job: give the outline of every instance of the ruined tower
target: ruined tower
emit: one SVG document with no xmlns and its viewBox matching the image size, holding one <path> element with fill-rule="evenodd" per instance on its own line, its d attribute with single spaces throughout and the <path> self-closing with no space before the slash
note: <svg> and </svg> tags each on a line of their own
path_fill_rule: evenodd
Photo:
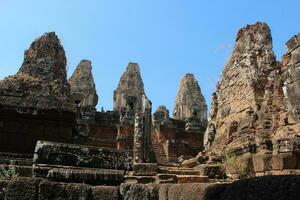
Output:
<svg viewBox="0 0 300 200">
<path fill-rule="evenodd" d="M 231 55 L 222 73 L 221 79 L 217 85 L 216 92 L 213 94 L 209 125 L 210 129 L 207 133 L 209 138 L 214 138 L 212 150 L 221 152 L 225 149 L 250 148 L 257 141 L 255 138 L 255 130 L 258 124 L 256 122 L 260 110 L 263 109 L 263 102 L 267 94 L 271 94 L 267 93 L 269 76 L 274 76 L 278 67 L 272 47 L 272 39 L 270 30 L 266 23 L 259 23 L 252 25 L 248 25 L 244 28 L 240 29 L 236 37 L 236 42 Z M 264 130 L 265 138 L 269 133 L 266 126 Z M 265 122 L 269 124 L 270 118 L 266 117 Z"/>
<path fill-rule="evenodd" d="M 142 98 L 144 94 L 145 96 L 143 81 L 141 77 L 139 65 L 136 63 L 129 63 L 126 69 L 126 70 L 121 77 L 117 88 L 114 92 L 114 111 L 116 111 L 120 113 L 122 110 L 129 110 L 130 112 L 130 116 L 134 116 L 134 114 L 142 109 Z"/>
<path fill-rule="evenodd" d="M 97 95 L 93 76 L 92 71 L 91 61 L 87 60 L 81 60 L 70 79 L 69 78 L 69 82 L 71 90 L 71 94 L 77 104 L 77 124 L 73 135 L 74 137 L 74 142 L 84 144 L 88 137 L 90 132 L 89 124 L 95 123 L 95 114 L 96 110 L 95 106 L 97 105 L 98 99 L 98 95 Z"/>
<path fill-rule="evenodd" d="M 189 73 L 187 73 L 181 80 L 179 90 L 176 99 L 173 114 L 174 119 L 177 119 L 187 121 L 196 120 L 198 124 L 199 123 L 202 128 L 203 132 L 206 128 L 207 124 L 207 106 L 199 85 L 193 74 Z"/>
<path fill-rule="evenodd" d="M 23 64 L 16 75 L 8 77 L 0 81 L 0 106 L 9 107 L 17 110 L 20 112 L 36 112 L 40 110 L 58 110 L 62 111 L 75 112 L 75 106 L 74 102 L 70 96 L 70 88 L 66 78 L 66 61 L 65 52 L 58 38 L 54 32 L 49 32 L 36 39 L 31 45 L 29 49 L 25 51 Z"/>
<path fill-rule="evenodd" d="M 92 106 L 94 109 L 98 102 L 98 96 L 96 90 L 93 76 L 92 72 L 92 68 L 91 61 L 87 60 L 81 60 L 70 79 L 69 78 L 69 82 L 71 89 L 71 93 L 75 100 L 79 101 L 82 107 Z"/>
</svg>

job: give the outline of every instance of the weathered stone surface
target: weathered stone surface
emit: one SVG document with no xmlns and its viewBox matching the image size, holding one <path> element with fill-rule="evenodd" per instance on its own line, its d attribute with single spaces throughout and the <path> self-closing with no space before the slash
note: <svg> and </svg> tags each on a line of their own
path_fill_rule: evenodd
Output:
<svg viewBox="0 0 300 200">
<path fill-rule="evenodd" d="M 74 99 L 80 102 L 80 106 L 84 107 L 89 106 L 94 107 L 97 105 L 98 101 L 98 96 L 96 90 L 93 76 L 92 72 L 92 68 L 91 61 L 87 60 L 81 60 L 70 79 L 69 80 L 71 91 L 72 96 L 74 96 Z"/>
<path fill-rule="evenodd" d="M 265 154 L 261 154 L 257 153 L 259 154 L 254 154 L 252 158 L 253 159 L 253 163 L 254 171 L 255 173 L 260 172 L 270 171 L 272 168 L 271 162 L 272 158 L 272 154 L 270 153 Z"/>
<path fill-rule="evenodd" d="M 120 194 L 123 200 L 133 200 L 137 199 L 142 200 L 158 200 L 158 192 L 159 186 L 155 184 L 121 184 L 120 187 Z"/>
<path fill-rule="evenodd" d="M 235 45 L 232 54 L 224 68 L 220 82 L 217 85 L 216 93 L 214 93 L 210 115 L 209 128 L 207 131 L 207 142 L 211 150 L 220 154 L 226 150 L 234 151 L 240 154 L 255 151 L 256 146 L 259 150 L 264 148 L 268 150 L 272 148 L 268 143 L 278 126 L 280 116 L 280 112 L 284 112 L 283 92 L 281 88 L 280 63 L 276 62 L 274 53 L 272 49 L 272 39 L 270 29 L 266 24 L 259 22 L 253 25 L 249 25 L 243 28 L 238 32 Z"/>
<path fill-rule="evenodd" d="M 196 158 L 193 158 L 183 161 L 181 164 L 182 167 L 191 167 L 189 168 L 195 167 L 198 163 L 198 158 L 194 157 Z"/>
<path fill-rule="evenodd" d="M 152 176 L 156 175 L 158 171 L 158 167 L 157 163 L 135 163 L 137 164 L 133 164 L 133 175 L 138 176 Z"/>
<path fill-rule="evenodd" d="M 145 184 L 154 183 L 155 181 L 155 177 L 153 176 L 142 176 L 138 175 L 140 176 L 126 176 L 125 179 L 124 183 L 131 184 Z"/>
<path fill-rule="evenodd" d="M 0 200 L 4 200 L 5 198 L 5 194 L 7 186 L 9 182 L 9 180 L 1 180 L 0 183 Z"/>
<path fill-rule="evenodd" d="M 10 181 L 7 185 L 5 191 L 5 200 L 15 200 L 19 199 L 26 200 L 33 200 L 38 199 L 38 187 L 40 180 L 41 179 L 23 178 L 17 178 L 15 179 Z"/>
<path fill-rule="evenodd" d="M 203 176 L 207 176 L 212 179 L 216 179 L 214 178 L 220 179 L 225 177 L 224 171 L 221 165 L 213 164 L 201 164 L 195 167 L 194 166 L 194 170 L 199 172 L 199 174 Z"/>
<path fill-rule="evenodd" d="M 39 196 L 38 200 L 59 199 L 67 199 L 71 200 L 72 199 L 85 200 L 89 200 L 91 196 L 91 186 L 85 184 L 73 183 L 65 183 L 51 182 L 46 180 L 42 180 L 39 186 Z"/>
<path fill-rule="evenodd" d="M 206 149 L 220 155 L 227 151 L 240 155 L 249 152 L 258 154 L 253 156 L 253 169 L 255 173 L 273 173 L 272 170 L 285 170 L 298 168 L 299 150 L 300 114 L 299 110 L 300 66 L 300 42 L 298 36 L 293 36 L 286 44 L 287 53 L 282 58 L 282 63 L 277 62 L 272 47 L 272 39 L 270 29 L 266 24 L 259 22 L 253 25 L 249 25 L 241 29 L 237 34 L 236 43 L 231 56 L 224 68 L 221 79 L 217 85 L 216 91 L 212 97 L 212 103 L 208 128 L 205 135 L 205 143 Z"/>
<path fill-rule="evenodd" d="M 223 184 L 219 184 L 199 183 L 193 183 L 189 184 L 165 184 L 160 186 L 159 193 L 159 200 L 179 200 L 183 199 L 188 200 L 193 200 L 197 199 L 202 200 L 221 200 L 220 196 L 227 185 Z"/>
<path fill-rule="evenodd" d="M 300 176 L 266 176 L 260 177 L 240 180 L 228 185 L 218 199 L 227 200 L 257 200 L 259 199 L 270 200 L 277 199 L 275 200 L 300 199 L 300 192 L 298 189 L 300 186 Z"/>
<path fill-rule="evenodd" d="M 164 106 L 159 106 L 154 114 L 153 113 L 152 121 L 155 126 L 162 124 L 167 124 L 169 121 L 169 110 Z"/>
<path fill-rule="evenodd" d="M 284 81 L 284 92 L 287 104 L 289 114 L 292 116 L 292 119 L 298 122 L 300 121 L 300 113 L 299 100 L 300 94 L 299 90 L 300 86 L 300 62 L 299 64 L 300 58 L 300 40 L 295 34 L 286 44 L 286 48 L 287 52 L 282 58 L 283 70 L 285 78 Z"/>
<path fill-rule="evenodd" d="M 19 112 L 35 113 L 40 110 L 51 110 L 75 112 L 75 105 L 70 95 L 70 88 L 66 78 L 66 59 L 64 50 L 54 32 L 50 32 L 45 34 L 34 41 L 31 45 L 29 49 L 25 51 L 24 60 L 20 69 L 16 75 L 8 77 L 1 81 L 0 82 L 0 106 L 4 107 L 8 107 Z"/>
<path fill-rule="evenodd" d="M 110 185 L 118 185 L 124 181 L 124 177 L 125 171 L 121 170 L 108 169 L 88 168 L 76 168 L 72 167 L 74 168 L 54 168 L 50 169 L 47 175 L 47 178 L 53 181 L 62 182 L 85 183 L 93 185 L 99 185 L 103 184 Z"/>
<path fill-rule="evenodd" d="M 135 116 L 134 133 L 134 142 L 133 151 L 134 163 L 143 163 L 144 161 L 144 124 L 143 115 L 140 111 L 138 114 L 137 112 Z"/>
<path fill-rule="evenodd" d="M 181 80 L 179 90 L 176 99 L 173 114 L 174 119 L 187 120 L 191 118 L 196 118 L 198 122 L 199 122 L 202 129 L 205 130 L 207 125 L 207 106 L 199 85 L 193 74 L 187 73 Z"/>
<path fill-rule="evenodd" d="M 72 96 L 77 104 L 77 124 L 73 135 L 74 143 L 79 144 L 85 144 L 88 139 L 91 130 L 89 125 L 95 123 L 95 115 L 96 107 L 98 100 L 98 96 L 96 92 L 92 71 L 91 61 L 87 60 L 81 60 L 81 61 L 75 70 L 69 81 Z"/>
<path fill-rule="evenodd" d="M 92 187 L 92 196 L 91 200 L 119 200 L 119 198 L 118 187 L 112 186 L 94 186 L 96 187 Z"/>
<path fill-rule="evenodd" d="M 114 111 L 116 111 L 120 113 L 125 112 L 129 112 L 129 115 L 133 117 L 137 111 L 141 111 L 143 103 L 143 95 L 145 95 L 144 88 L 143 79 L 142 81 L 139 65 L 136 63 L 129 63 L 126 69 L 126 70 L 121 77 L 120 80 L 119 84 L 117 88 L 114 92 Z"/>
<path fill-rule="evenodd" d="M 113 169 L 128 170 L 132 169 L 132 157 L 128 151 L 122 151 L 114 149 L 104 149 L 79 145 L 72 144 L 56 143 L 52 142 L 38 141 L 35 151 L 33 162 L 37 165 L 53 165 L 68 166 L 81 167 L 94 168 Z"/>
<path fill-rule="evenodd" d="M 297 162 L 297 155 L 292 153 L 293 152 L 288 152 L 290 153 L 282 153 L 273 156 L 271 161 L 272 165 L 272 169 L 275 170 L 291 169 L 295 169 L 296 168 L 298 163 Z"/>
<path fill-rule="evenodd" d="M 207 183 L 209 181 L 209 177 L 207 176 L 190 175 L 189 175 L 177 175 L 177 182 L 178 184 L 183 183 Z"/>
<path fill-rule="evenodd" d="M 19 113 L 14 110 L 5 110 L 5 108 L 0 106 L 0 123 L 2 123 L 3 127 L 0 127 L 0 152 L 6 152 L 17 153 L 16 157 L 23 157 L 22 154 L 29 154 L 32 161 L 32 155 L 34 151 L 37 140 L 43 140 L 59 142 L 71 143 L 73 140 L 73 129 L 75 122 L 75 113 L 54 111 L 39 111 L 36 115 L 30 114 Z M 15 157 L 10 159 L 15 160 Z"/>
<path fill-rule="evenodd" d="M 177 176 L 174 174 L 157 174 L 155 178 L 156 178 L 156 183 L 159 184 L 173 183 L 177 183 Z"/>
</svg>

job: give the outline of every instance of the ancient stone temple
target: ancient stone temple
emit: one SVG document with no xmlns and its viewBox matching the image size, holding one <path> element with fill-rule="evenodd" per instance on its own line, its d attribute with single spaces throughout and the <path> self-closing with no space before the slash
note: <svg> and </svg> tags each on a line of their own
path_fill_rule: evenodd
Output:
<svg viewBox="0 0 300 200">
<path fill-rule="evenodd" d="M 271 31 L 267 24 L 259 22 L 240 29 L 236 37 L 236 43 L 212 96 L 209 116 L 207 120 L 207 107 L 199 85 L 193 74 L 188 73 L 181 79 L 172 119 L 166 106 L 159 106 L 152 115 L 152 103 L 145 93 L 139 65 L 135 63 L 129 63 L 113 95 L 114 111 L 96 111 L 98 99 L 92 71 L 92 61 L 82 60 L 68 81 L 66 77 L 66 58 L 64 50 L 55 33 L 46 33 L 34 41 L 25 53 L 24 62 L 17 73 L 0 81 L 0 199 L 28 199 L 32 200 L 57 199 L 113 199 L 117 200 L 124 199 L 198 199 L 202 200 L 253 199 L 299 199 L 300 178 L 296 175 L 300 175 L 300 116 L 299 105 L 300 34 L 293 36 L 286 44 L 286 51 L 281 62 L 277 61 L 272 48 Z M 266 175 L 286 175 L 260 177 Z"/>
</svg>

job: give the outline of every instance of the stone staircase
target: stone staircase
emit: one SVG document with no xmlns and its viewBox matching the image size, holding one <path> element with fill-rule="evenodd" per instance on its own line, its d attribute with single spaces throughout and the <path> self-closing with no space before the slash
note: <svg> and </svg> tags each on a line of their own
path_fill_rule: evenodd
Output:
<svg viewBox="0 0 300 200">
<path fill-rule="evenodd" d="M 158 139 L 155 134 L 152 134 L 152 147 L 155 154 L 156 160 L 159 165 L 166 166 L 171 166 L 171 164 L 167 159 L 166 155 L 161 144 L 158 141 Z"/>
<path fill-rule="evenodd" d="M 159 143 L 157 138 L 155 134 L 152 134 L 152 147 L 155 154 L 156 160 L 159 165 L 166 166 L 171 166 L 171 164 L 168 160 L 166 155 L 161 144 Z"/>
<path fill-rule="evenodd" d="M 161 166 L 160 168 L 159 166 L 159 171 L 165 174 L 166 175 L 172 176 L 176 176 L 176 182 L 174 183 L 205 183 L 209 181 L 209 180 L 208 176 L 206 176 L 200 173 L 201 172 L 192 168 L 173 167 L 167 167 Z"/>
</svg>

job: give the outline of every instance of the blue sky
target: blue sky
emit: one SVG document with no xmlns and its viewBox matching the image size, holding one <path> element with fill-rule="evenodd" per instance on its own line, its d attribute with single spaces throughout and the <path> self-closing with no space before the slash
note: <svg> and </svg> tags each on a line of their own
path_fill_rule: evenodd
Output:
<svg viewBox="0 0 300 200">
<path fill-rule="evenodd" d="M 147 96 L 152 100 L 154 110 L 160 105 L 166 105 L 172 114 L 175 99 L 181 77 L 186 73 L 194 73 L 199 83 L 208 105 L 210 104 L 210 95 L 215 89 L 215 85 L 233 47 L 237 31 L 243 26 L 260 21 L 268 23 L 272 31 L 274 51 L 279 61 L 284 51 L 284 43 L 292 36 L 300 31 L 300 1 L 296 0 L 225 0 L 211 0 L 207 1 L 195 0 L 25 0 L 0 0 L 0 79 L 17 72 L 22 63 L 24 50 L 28 48 L 33 40 L 46 32 L 55 31 L 63 44 L 68 61 L 68 75 L 69 77 L 81 59 L 88 59 L 92 61 L 95 82 L 100 99 L 97 108 L 103 107 L 107 110 L 111 110 L 113 103 L 113 91 L 117 86 L 120 77 L 129 62 L 137 62 L 140 66 Z"/>
</svg>

